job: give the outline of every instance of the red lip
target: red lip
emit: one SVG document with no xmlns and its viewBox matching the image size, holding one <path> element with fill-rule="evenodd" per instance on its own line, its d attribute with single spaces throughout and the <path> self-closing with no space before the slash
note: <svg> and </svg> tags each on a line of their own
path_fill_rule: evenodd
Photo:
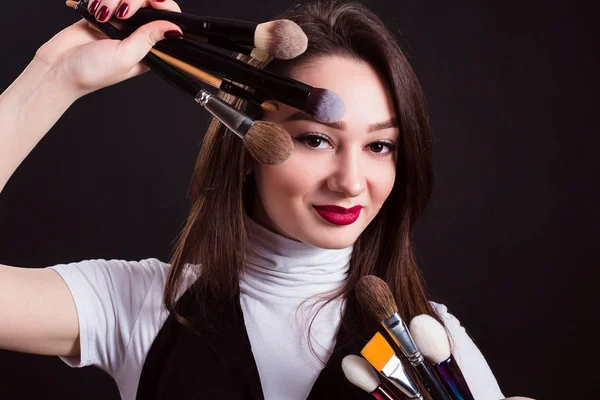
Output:
<svg viewBox="0 0 600 400">
<path fill-rule="evenodd" d="M 327 221 L 334 224 L 339 225 L 347 225 L 351 224 L 357 220 L 363 207 L 359 205 L 348 209 L 341 207 L 333 205 L 325 205 L 321 206 L 313 206 L 319 215 Z"/>
</svg>

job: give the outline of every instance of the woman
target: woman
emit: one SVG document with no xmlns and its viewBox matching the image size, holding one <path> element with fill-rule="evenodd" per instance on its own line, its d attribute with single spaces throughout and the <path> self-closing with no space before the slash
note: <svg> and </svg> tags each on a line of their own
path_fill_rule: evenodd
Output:
<svg viewBox="0 0 600 400">
<path fill-rule="evenodd" d="M 0 348 L 32 353 L 58 355 L 71 366 L 95 365 L 107 371 L 117 382 L 122 398 L 193 398 L 193 394 L 237 398 L 292 399 L 337 397 L 342 390 L 347 398 L 368 398 L 341 378 L 339 359 L 342 354 L 353 352 L 377 329 L 370 317 L 359 314 L 353 293 L 356 282 L 364 275 L 375 274 L 387 280 L 405 320 L 426 312 L 444 323 L 453 340 L 453 351 L 477 400 L 503 398 L 486 361 L 455 318 L 441 305 L 428 302 L 411 247 L 410 232 L 432 193 L 431 146 L 424 97 L 414 73 L 390 33 L 375 15 L 362 6 L 329 2 L 295 7 L 282 16 L 296 21 L 310 38 L 308 51 L 296 59 L 259 66 L 318 87 L 330 88 L 344 100 L 347 112 L 340 123 L 323 125 L 287 106 L 261 117 L 284 125 L 294 140 L 295 148 L 289 160 L 278 166 L 265 166 L 251 159 L 240 140 L 214 121 L 206 134 L 191 183 L 192 209 L 169 265 L 152 258 L 138 262 L 91 260 L 39 270 L 0 266 L 0 314 L 3 320 L 20 322 L 0 325 Z M 0 98 L 0 140 L 0 189 L 35 145 L 76 98 L 140 74 L 147 68 L 138 63 L 157 41 L 182 35 L 177 25 L 160 20 L 143 26 L 123 42 L 105 39 L 81 21 L 63 30 L 39 49 L 30 65 Z M 142 6 L 179 11 L 177 4 L 171 1 L 105 0 L 90 2 L 90 9 L 100 21 L 130 17 Z M 339 224 L 327 217 L 326 205 L 361 209 L 353 223 Z"/>
</svg>

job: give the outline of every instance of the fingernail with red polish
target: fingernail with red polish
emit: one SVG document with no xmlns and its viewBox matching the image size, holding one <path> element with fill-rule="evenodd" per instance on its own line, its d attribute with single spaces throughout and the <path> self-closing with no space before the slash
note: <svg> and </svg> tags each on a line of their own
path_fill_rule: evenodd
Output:
<svg viewBox="0 0 600 400">
<path fill-rule="evenodd" d="M 89 13 L 93 15 L 95 15 L 96 12 L 99 4 L 100 4 L 100 0 L 94 0 L 91 4 L 88 10 Z"/>
<path fill-rule="evenodd" d="M 119 18 L 124 18 L 129 10 L 129 5 L 126 3 L 122 3 L 116 12 L 116 16 Z"/>
<path fill-rule="evenodd" d="M 107 6 L 103 5 L 98 12 L 97 16 L 96 14 L 96 19 L 100 22 L 102 22 L 107 19 L 107 18 L 109 14 L 109 10 Z"/>
<path fill-rule="evenodd" d="M 164 37 L 167 38 L 179 38 L 183 36 L 183 35 L 180 31 L 176 30 L 169 30 L 164 33 Z"/>
<path fill-rule="evenodd" d="M 164 2 L 164 0 L 153 0 L 156 2 Z"/>
</svg>

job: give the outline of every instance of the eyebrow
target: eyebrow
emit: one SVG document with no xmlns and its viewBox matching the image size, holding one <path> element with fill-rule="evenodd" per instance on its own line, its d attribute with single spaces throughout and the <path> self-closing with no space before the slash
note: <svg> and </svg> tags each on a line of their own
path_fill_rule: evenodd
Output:
<svg viewBox="0 0 600 400">
<path fill-rule="evenodd" d="M 302 111 L 296 111 L 285 118 L 282 122 L 305 121 L 315 122 L 328 127 L 339 130 L 346 130 L 347 125 L 344 121 L 340 121 L 331 123 L 322 122 L 318 121 L 314 118 L 308 114 Z M 398 120 L 395 118 L 387 121 L 375 123 L 369 125 L 367 131 L 372 132 L 395 127 L 398 127 Z"/>
</svg>

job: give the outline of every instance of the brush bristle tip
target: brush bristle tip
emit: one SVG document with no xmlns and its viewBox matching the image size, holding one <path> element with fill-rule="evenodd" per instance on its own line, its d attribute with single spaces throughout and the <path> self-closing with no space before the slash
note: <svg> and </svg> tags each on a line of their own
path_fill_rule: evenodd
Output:
<svg viewBox="0 0 600 400">
<path fill-rule="evenodd" d="M 277 165 L 286 161 L 290 156 L 293 150 L 294 145 L 288 132 L 280 125 L 276 123 L 268 121 L 255 121 L 247 133 L 244 140 L 246 147 L 251 154 L 258 162 L 268 165 Z"/>
<path fill-rule="evenodd" d="M 361 354 L 377 371 L 381 371 L 394 355 L 394 352 L 392 348 L 383 336 L 378 331 L 363 348 Z"/>
<path fill-rule="evenodd" d="M 342 119 L 342 118 L 345 113 L 345 105 L 342 99 L 332 91 L 321 88 L 313 88 L 310 93 L 305 106 L 304 111 L 311 115 L 318 121 L 328 123 L 336 122 Z"/>
<path fill-rule="evenodd" d="M 347 355 L 342 361 L 342 368 L 346 377 L 351 383 L 365 391 L 370 393 L 377 389 L 380 384 L 380 381 L 377 374 L 369 363 L 364 359 L 356 355 Z"/>
<path fill-rule="evenodd" d="M 447 360 L 450 355 L 450 346 L 445 329 L 441 323 L 431 316 L 426 314 L 416 316 L 412 319 L 409 325 L 409 329 L 412 337 L 420 351 L 427 360 L 436 364 Z"/>
<path fill-rule="evenodd" d="M 268 22 L 258 25 L 255 32 L 255 46 L 261 50 L 279 59 L 292 59 L 305 52 L 308 45 L 308 38 L 301 28 L 293 21 L 283 19 Z"/>
<path fill-rule="evenodd" d="M 396 302 L 386 282 L 380 278 L 372 275 L 368 275 L 361 278 L 357 284 L 355 290 L 358 302 L 373 318 L 375 321 L 380 323 L 398 312 Z"/>
</svg>

